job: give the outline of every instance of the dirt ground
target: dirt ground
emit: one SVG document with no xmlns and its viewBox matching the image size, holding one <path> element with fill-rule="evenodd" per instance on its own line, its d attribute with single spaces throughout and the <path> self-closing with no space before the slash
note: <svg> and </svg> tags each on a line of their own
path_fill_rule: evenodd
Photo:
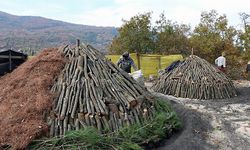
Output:
<svg viewBox="0 0 250 150">
<path fill-rule="evenodd" d="M 162 99 L 170 102 L 176 111 L 180 118 L 183 124 L 183 129 L 174 135 L 169 139 L 163 141 L 161 145 L 156 150 L 166 150 L 164 149 L 173 150 L 189 150 L 193 149 L 198 150 L 214 149 L 225 150 L 250 150 L 250 85 L 250 81 L 234 81 L 238 93 L 237 97 L 229 99 L 207 100 L 199 100 L 182 98 L 178 98 L 171 96 L 158 93 L 154 93 L 157 97 L 161 97 Z M 147 84 L 148 87 L 152 85 Z"/>
</svg>

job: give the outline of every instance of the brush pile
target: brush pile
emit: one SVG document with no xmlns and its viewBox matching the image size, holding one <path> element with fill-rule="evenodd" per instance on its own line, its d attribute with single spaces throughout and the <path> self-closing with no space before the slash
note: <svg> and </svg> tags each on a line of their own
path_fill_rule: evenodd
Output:
<svg viewBox="0 0 250 150">
<path fill-rule="evenodd" d="M 64 135 L 66 131 L 77 130 L 90 126 L 96 127 L 100 132 L 109 131 L 116 131 L 125 125 L 135 124 L 136 123 L 140 124 L 145 119 L 150 119 L 155 111 L 153 106 L 154 102 L 152 96 L 144 87 L 140 85 L 126 73 L 108 60 L 98 51 L 89 45 L 80 45 L 78 40 L 77 46 L 73 48 L 66 46 L 61 50 L 68 59 L 68 61 L 58 78 L 56 82 L 52 88 L 52 92 L 58 93 L 54 101 L 52 110 L 50 114 L 47 118 L 47 121 L 50 127 L 50 137 Z"/>
<path fill-rule="evenodd" d="M 232 81 L 222 72 L 212 65 L 205 60 L 198 57 L 198 56 L 192 55 L 186 58 L 180 65 L 169 72 L 165 72 L 160 76 L 158 81 L 152 87 L 154 91 L 169 95 L 173 95 L 173 96 L 186 98 L 197 99 L 219 99 L 230 98 L 236 96 L 236 91 Z"/>
</svg>

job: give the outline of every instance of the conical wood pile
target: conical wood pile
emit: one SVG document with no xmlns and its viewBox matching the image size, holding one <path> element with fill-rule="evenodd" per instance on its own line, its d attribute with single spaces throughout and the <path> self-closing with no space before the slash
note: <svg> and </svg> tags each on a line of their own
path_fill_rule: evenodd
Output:
<svg viewBox="0 0 250 150">
<path fill-rule="evenodd" d="M 154 113 L 153 100 L 151 95 L 145 88 L 141 86 L 126 73 L 108 60 L 98 51 L 89 45 L 78 45 L 74 48 L 70 48 L 69 46 L 62 48 L 62 51 L 69 60 L 68 61 L 53 87 L 52 86 L 52 91 L 58 94 L 54 102 L 51 114 L 48 118 L 48 122 L 50 126 L 50 136 L 54 136 L 63 135 L 66 131 L 75 130 L 89 126 L 94 126 L 101 132 L 108 129 L 110 131 L 115 131 L 124 126 L 136 123 L 140 124 L 143 119 L 150 119 Z"/>
<path fill-rule="evenodd" d="M 236 91 L 234 86 L 232 82 L 225 74 L 209 63 L 205 60 L 198 57 L 199 56 L 192 55 L 186 58 L 181 64 L 170 72 L 166 72 L 160 76 L 158 81 L 154 83 L 152 89 L 157 92 L 178 97 L 197 99 L 217 99 L 230 98 L 236 95 Z"/>
</svg>

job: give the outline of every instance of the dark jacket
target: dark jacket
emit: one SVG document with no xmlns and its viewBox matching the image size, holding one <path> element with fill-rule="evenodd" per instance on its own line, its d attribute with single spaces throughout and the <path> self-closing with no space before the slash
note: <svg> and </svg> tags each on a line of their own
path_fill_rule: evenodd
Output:
<svg viewBox="0 0 250 150">
<path fill-rule="evenodd" d="M 137 70 L 137 69 L 132 58 L 130 57 L 126 58 L 126 59 L 123 57 L 121 57 L 117 63 L 118 67 L 119 67 L 123 70 L 128 73 L 131 73 L 131 66 L 135 69 L 133 70 Z"/>
<path fill-rule="evenodd" d="M 173 70 L 173 69 L 178 67 L 182 62 L 179 60 L 172 62 L 166 69 L 165 67 L 165 72 L 169 72 Z"/>
<path fill-rule="evenodd" d="M 247 64 L 246 71 L 246 72 L 250 72 L 250 64 Z"/>
</svg>

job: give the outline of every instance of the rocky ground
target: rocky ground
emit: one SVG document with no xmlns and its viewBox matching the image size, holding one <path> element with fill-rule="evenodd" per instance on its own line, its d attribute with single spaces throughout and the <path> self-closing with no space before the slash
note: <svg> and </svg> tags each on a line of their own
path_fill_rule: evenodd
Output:
<svg viewBox="0 0 250 150">
<path fill-rule="evenodd" d="M 169 139 L 166 140 L 156 149 L 161 150 L 170 149 L 177 150 L 179 149 L 184 150 L 189 150 L 193 149 L 198 150 L 210 149 L 229 150 L 250 150 L 250 85 L 250 81 L 234 81 L 238 94 L 236 97 L 230 99 L 206 100 L 199 100 L 182 98 L 178 98 L 171 96 L 165 95 L 158 93 L 153 93 L 158 97 L 164 100 L 171 102 L 173 106 L 183 123 L 183 129 Z M 152 85 L 149 83 L 145 84 L 149 87 Z"/>
</svg>

